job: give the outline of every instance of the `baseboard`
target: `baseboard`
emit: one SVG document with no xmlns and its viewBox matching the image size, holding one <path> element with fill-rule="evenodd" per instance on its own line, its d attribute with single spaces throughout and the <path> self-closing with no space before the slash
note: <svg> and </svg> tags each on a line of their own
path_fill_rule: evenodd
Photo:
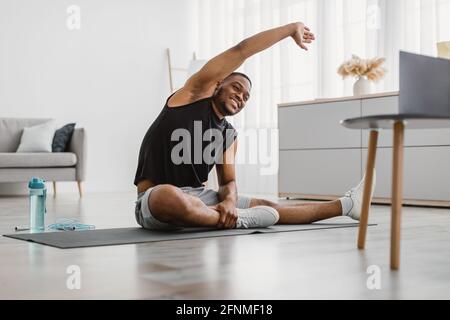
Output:
<svg viewBox="0 0 450 320">
<path fill-rule="evenodd" d="M 28 194 L 28 190 L 27 183 L 25 182 L 19 183 L 15 182 L 13 183 L 0 183 L 0 195 L 3 196 L 19 196 L 26 195 Z"/>
<path fill-rule="evenodd" d="M 427 207 L 450 208 L 450 201 L 436 200 L 431 200 L 409 199 L 403 199 L 403 205 L 408 206 Z M 334 200 L 341 196 L 323 195 L 312 195 L 293 193 L 280 193 L 277 195 L 281 198 L 288 198 L 294 200 L 294 199 L 301 200 L 323 201 L 327 201 Z M 389 205 L 391 204 L 391 198 L 372 198 L 372 204 Z"/>
</svg>

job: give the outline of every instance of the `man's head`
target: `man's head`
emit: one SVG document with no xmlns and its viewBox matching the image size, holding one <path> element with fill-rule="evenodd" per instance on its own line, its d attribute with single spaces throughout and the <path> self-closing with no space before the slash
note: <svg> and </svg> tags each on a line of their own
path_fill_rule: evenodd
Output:
<svg viewBox="0 0 450 320">
<path fill-rule="evenodd" d="M 251 81 L 248 76 L 242 73 L 234 72 L 227 77 L 223 81 L 219 82 L 214 93 L 213 97 L 213 101 L 219 112 L 224 116 L 231 116 L 236 114 L 240 112 L 244 107 L 246 103 L 250 97 L 250 93 L 252 85 Z"/>
</svg>

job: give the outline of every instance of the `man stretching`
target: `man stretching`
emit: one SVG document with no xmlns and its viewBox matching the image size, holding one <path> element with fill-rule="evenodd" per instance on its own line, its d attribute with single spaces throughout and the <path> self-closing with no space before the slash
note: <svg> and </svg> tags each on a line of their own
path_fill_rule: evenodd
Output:
<svg viewBox="0 0 450 320">
<path fill-rule="evenodd" d="M 238 194 L 235 179 L 234 157 L 237 149 L 236 132 L 224 117 L 236 115 L 244 108 L 250 96 L 252 85 L 251 80 L 244 74 L 235 72 L 248 58 L 272 46 L 287 37 L 291 37 L 301 49 L 308 50 L 306 45 L 315 40 L 314 34 L 302 23 L 298 22 L 265 31 L 246 39 L 207 62 L 201 70 L 188 79 L 184 86 L 169 97 L 162 111 L 146 133 L 140 149 L 138 164 L 134 183 L 137 187 L 138 196 L 135 212 L 137 222 L 146 229 L 168 230 L 183 227 L 215 227 L 221 229 L 267 227 L 276 224 L 306 224 L 342 215 L 359 220 L 364 184 L 364 179 L 341 198 L 330 202 L 292 205 L 281 205 L 266 200 L 246 197 Z M 215 165 L 220 186 L 218 192 L 204 188 L 209 172 Z M 220 147 L 216 153 L 210 151 L 208 141 Z M 187 147 L 180 149 L 180 140 L 182 136 L 187 143 Z M 210 154 L 210 159 L 203 155 Z"/>
</svg>

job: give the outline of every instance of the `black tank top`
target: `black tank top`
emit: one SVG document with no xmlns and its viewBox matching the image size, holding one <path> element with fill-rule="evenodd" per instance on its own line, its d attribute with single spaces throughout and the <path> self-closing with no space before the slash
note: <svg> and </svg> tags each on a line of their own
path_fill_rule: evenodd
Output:
<svg viewBox="0 0 450 320">
<path fill-rule="evenodd" d="M 209 172 L 218 161 L 222 160 L 223 151 L 227 149 L 233 142 L 237 134 L 233 127 L 225 118 L 219 119 L 212 107 L 212 96 L 183 106 L 170 108 L 167 103 L 171 96 L 166 101 L 164 108 L 148 130 L 141 144 L 134 184 L 137 185 L 141 180 L 149 179 L 156 184 L 169 184 L 179 187 L 200 187 L 207 181 Z M 211 141 L 215 141 L 220 131 L 222 141 L 220 149 L 213 150 Z M 198 156 L 200 147 L 201 154 L 210 154 L 214 157 Z M 210 129 L 215 129 L 215 138 L 211 134 Z M 191 139 L 183 139 L 187 133 Z M 172 159 L 172 154 L 176 155 L 176 161 Z M 177 155 L 183 156 L 181 164 L 180 159 Z"/>
</svg>

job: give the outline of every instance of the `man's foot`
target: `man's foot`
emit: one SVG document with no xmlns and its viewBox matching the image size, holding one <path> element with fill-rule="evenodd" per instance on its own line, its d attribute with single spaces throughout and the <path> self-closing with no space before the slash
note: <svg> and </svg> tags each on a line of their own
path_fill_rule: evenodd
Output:
<svg viewBox="0 0 450 320">
<path fill-rule="evenodd" d="M 365 181 L 366 176 L 364 176 L 360 183 L 356 187 L 351 189 L 350 191 L 346 192 L 344 197 L 339 200 L 341 200 L 343 215 L 348 216 L 355 220 L 360 220 L 360 216 L 362 208 L 363 193 L 364 189 Z M 370 203 L 372 199 L 376 183 L 376 173 L 374 169 L 373 175 L 373 179 L 372 183 L 371 194 L 369 202 Z"/>
<path fill-rule="evenodd" d="M 273 225 L 277 223 L 279 219 L 279 214 L 274 208 L 266 206 L 257 206 L 252 208 L 244 209 L 237 209 L 238 218 L 236 224 L 236 228 L 240 229 L 257 228 L 265 228 Z"/>
</svg>

